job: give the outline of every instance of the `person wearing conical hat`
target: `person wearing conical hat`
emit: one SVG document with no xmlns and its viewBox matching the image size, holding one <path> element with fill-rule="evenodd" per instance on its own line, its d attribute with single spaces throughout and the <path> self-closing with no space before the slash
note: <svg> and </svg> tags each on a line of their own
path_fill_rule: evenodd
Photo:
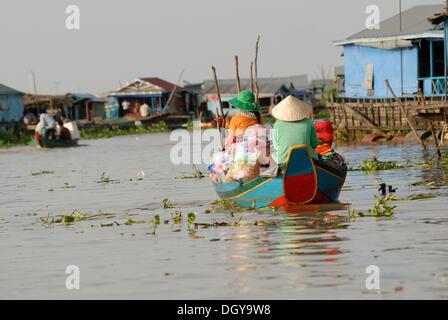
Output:
<svg viewBox="0 0 448 320">
<path fill-rule="evenodd" d="M 292 96 L 289 96 L 284 99 L 272 109 L 272 114 L 276 121 L 273 128 L 273 143 L 275 150 L 272 155 L 272 158 L 279 164 L 286 162 L 288 153 L 291 147 L 298 145 L 304 144 L 308 146 L 312 157 L 318 159 L 318 155 L 315 149 L 319 144 L 315 127 L 312 122 L 308 117 L 312 112 L 312 106 Z"/>
<path fill-rule="evenodd" d="M 227 141 L 232 141 L 234 137 L 236 137 L 244 133 L 248 127 L 258 124 L 263 124 L 263 119 L 259 111 L 262 108 L 255 103 L 255 98 L 253 93 L 249 91 L 241 91 L 238 96 L 227 101 L 232 105 L 239 109 L 237 114 L 233 116 L 230 122 L 226 124 L 226 129 L 228 129 L 229 133 L 227 137 Z M 218 118 L 218 122 L 222 127 L 222 119 Z"/>
</svg>

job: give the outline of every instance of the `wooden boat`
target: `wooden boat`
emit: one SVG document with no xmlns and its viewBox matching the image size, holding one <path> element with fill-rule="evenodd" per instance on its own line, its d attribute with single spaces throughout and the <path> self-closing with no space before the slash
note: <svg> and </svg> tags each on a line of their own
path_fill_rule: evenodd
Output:
<svg viewBox="0 0 448 320">
<path fill-rule="evenodd" d="M 31 142 L 31 146 L 34 147 L 40 146 L 42 147 L 49 148 L 68 147 L 72 147 L 78 145 L 78 140 L 74 140 L 67 142 L 59 140 L 50 140 L 43 137 L 40 137 L 40 143 L 38 143 L 38 142 L 35 136 L 34 136 Z"/>
<path fill-rule="evenodd" d="M 312 204 L 331 203 L 338 202 L 338 198 L 345 180 L 347 172 L 347 165 L 339 165 L 324 161 L 313 159 L 307 146 L 305 145 L 298 145 L 290 149 L 286 163 L 281 168 L 281 174 L 272 178 L 260 177 L 245 183 L 240 183 L 236 181 L 228 183 L 214 183 L 215 189 L 221 199 L 235 202 L 239 206 L 246 208 L 257 208 L 269 206 L 283 206 L 303 204 Z"/>
</svg>

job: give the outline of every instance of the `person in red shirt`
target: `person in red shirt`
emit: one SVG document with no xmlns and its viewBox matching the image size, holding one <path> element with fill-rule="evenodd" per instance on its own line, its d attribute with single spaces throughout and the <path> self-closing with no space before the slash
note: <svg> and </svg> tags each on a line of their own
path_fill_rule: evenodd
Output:
<svg viewBox="0 0 448 320">
<path fill-rule="evenodd" d="M 328 155 L 333 153 L 332 146 L 333 141 L 334 137 L 334 130 L 329 120 L 325 121 L 322 121 L 314 123 L 316 129 L 317 135 L 319 142 L 319 146 L 315 149 L 319 155 Z"/>
</svg>

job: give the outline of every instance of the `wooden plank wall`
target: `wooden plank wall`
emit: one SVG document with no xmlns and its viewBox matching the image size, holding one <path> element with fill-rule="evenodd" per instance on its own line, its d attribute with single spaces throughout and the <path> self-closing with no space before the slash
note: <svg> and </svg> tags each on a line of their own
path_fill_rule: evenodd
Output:
<svg viewBox="0 0 448 320">
<path fill-rule="evenodd" d="M 355 117 L 343 107 L 346 105 L 355 110 L 371 121 L 382 130 L 386 132 L 391 131 L 410 131 L 411 129 L 400 109 L 397 103 L 392 99 L 360 99 L 338 98 L 333 101 L 329 101 L 326 105 L 331 114 L 331 120 L 335 129 L 343 130 L 347 133 L 349 138 L 356 139 L 362 131 L 371 131 L 371 129 L 364 123 Z M 429 130 L 427 121 L 421 119 L 416 117 L 417 113 L 416 107 L 421 106 L 421 102 L 415 97 L 413 98 L 403 98 L 401 99 L 409 115 L 414 121 L 417 130 Z M 436 104 L 443 100 L 437 96 L 432 98 L 426 98 L 426 105 Z M 426 111 L 418 110 L 421 113 Z"/>
</svg>

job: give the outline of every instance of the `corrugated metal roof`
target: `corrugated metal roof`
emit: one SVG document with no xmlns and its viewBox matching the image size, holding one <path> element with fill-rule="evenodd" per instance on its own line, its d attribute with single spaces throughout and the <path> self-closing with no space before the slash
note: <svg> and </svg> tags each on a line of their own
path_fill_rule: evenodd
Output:
<svg viewBox="0 0 448 320">
<path fill-rule="evenodd" d="M 140 79 L 151 84 L 159 87 L 167 91 L 172 91 L 174 88 L 175 86 L 176 85 L 165 80 L 161 79 L 157 77 L 147 77 L 145 78 L 138 78 Z M 181 89 L 183 87 L 181 86 L 177 86 L 177 90 Z"/>
<path fill-rule="evenodd" d="M 105 102 L 105 100 L 95 96 L 91 94 L 85 93 L 69 93 L 75 100 L 86 99 L 90 100 L 93 102 Z"/>
<path fill-rule="evenodd" d="M 313 87 L 317 87 L 332 88 L 336 86 L 333 80 L 329 79 L 313 79 L 311 82 L 310 86 Z"/>
<path fill-rule="evenodd" d="M 309 87 L 308 75 L 298 75 L 296 76 L 285 77 L 267 78 L 258 78 L 259 94 L 262 95 L 267 95 L 274 94 L 283 86 L 289 88 L 293 87 L 295 89 L 305 89 Z M 223 80 L 218 80 L 218 84 L 221 95 L 235 95 L 237 92 L 236 79 L 221 79 Z M 206 80 L 203 84 L 202 90 L 203 94 L 216 94 L 214 80 Z M 241 90 L 250 90 L 250 79 L 242 78 L 240 81 Z"/>
<path fill-rule="evenodd" d="M 175 85 L 167 81 L 163 80 L 159 78 L 154 77 L 152 78 L 138 78 L 113 91 L 110 92 L 106 95 L 111 96 L 122 96 L 129 95 L 127 96 L 136 95 L 160 95 L 164 93 L 173 91 Z M 176 89 L 179 90 L 184 90 L 181 86 Z"/>
<path fill-rule="evenodd" d="M 9 87 L 2 84 L 0 84 L 0 95 L 11 95 L 15 94 L 24 95 L 24 93 Z"/>
<path fill-rule="evenodd" d="M 437 13 L 445 10 L 443 5 L 423 5 L 419 6 L 416 6 L 402 12 L 402 30 L 400 33 L 400 15 L 398 14 L 390 18 L 380 22 L 380 29 L 365 29 L 348 37 L 345 41 L 336 41 L 335 44 L 339 45 L 351 43 L 355 40 L 370 38 L 383 38 L 399 36 L 416 35 L 427 33 L 433 33 L 438 36 L 443 36 L 443 32 L 431 30 L 433 27 L 427 19 Z"/>
</svg>

